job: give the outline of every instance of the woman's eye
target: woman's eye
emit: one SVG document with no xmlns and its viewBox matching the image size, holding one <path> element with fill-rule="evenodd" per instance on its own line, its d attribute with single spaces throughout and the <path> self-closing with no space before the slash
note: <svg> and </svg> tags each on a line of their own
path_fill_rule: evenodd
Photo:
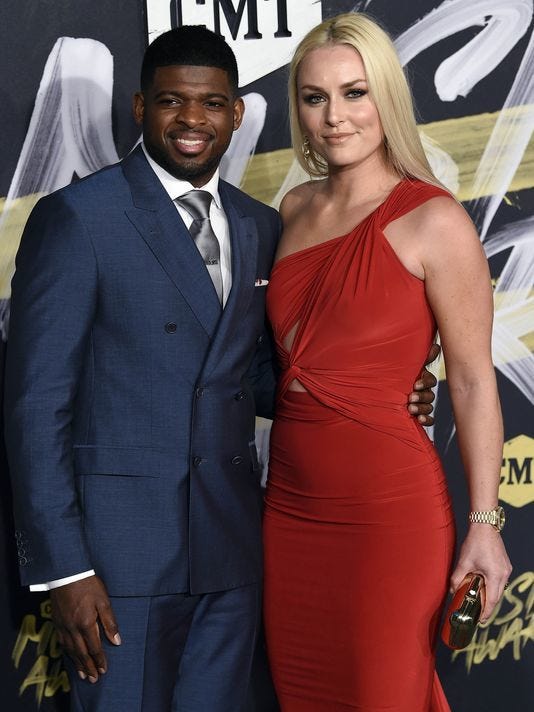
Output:
<svg viewBox="0 0 534 712">
<path fill-rule="evenodd" d="M 317 104 L 323 101 L 323 97 L 321 95 L 315 94 L 311 94 L 313 95 L 308 95 L 304 96 L 304 102 L 310 104 Z"/>
<path fill-rule="evenodd" d="M 361 89 L 352 89 L 346 95 L 350 98 L 358 98 L 365 95 L 367 93 L 365 90 Z"/>
</svg>

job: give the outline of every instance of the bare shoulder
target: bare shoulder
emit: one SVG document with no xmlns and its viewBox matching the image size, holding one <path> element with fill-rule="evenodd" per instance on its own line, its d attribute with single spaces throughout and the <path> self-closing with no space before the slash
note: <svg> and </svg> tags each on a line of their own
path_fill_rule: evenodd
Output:
<svg viewBox="0 0 534 712">
<path fill-rule="evenodd" d="M 277 253 L 277 259 L 280 259 L 307 246 L 305 238 L 310 231 L 306 226 L 310 218 L 311 208 L 313 199 L 321 189 L 323 181 L 310 181 L 292 188 L 284 197 L 280 205 L 279 210 L 282 220 L 283 230 Z"/>
<path fill-rule="evenodd" d="M 286 225 L 293 220 L 296 215 L 300 214 L 310 201 L 316 192 L 318 181 L 310 181 L 296 186 L 286 193 L 280 204 L 279 210 L 284 224 Z"/>
<path fill-rule="evenodd" d="M 435 249 L 456 251 L 470 245 L 477 250 L 481 249 L 478 234 L 472 221 L 463 206 L 452 197 L 443 195 L 431 198 L 398 219 L 391 224 L 391 232 L 396 238 L 409 241 L 412 245 L 417 246 L 421 256 Z"/>
<path fill-rule="evenodd" d="M 447 265 L 451 268 L 455 265 L 469 261 L 480 264 L 485 261 L 484 252 L 474 225 L 464 208 L 452 196 L 440 195 L 431 198 L 387 225 L 384 232 L 389 242 L 406 268 L 419 279 L 426 279 L 429 275 Z"/>
<path fill-rule="evenodd" d="M 415 209 L 410 215 L 413 222 L 412 226 L 416 237 L 417 247 L 427 280 L 438 281 L 447 280 L 452 284 L 462 279 L 473 280 L 486 275 L 488 270 L 487 260 L 479 236 L 471 219 L 462 205 L 455 200 L 444 196 L 431 199 Z"/>
<path fill-rule="evenodd" d="M 416 208 L 406 215 L 406 226 L 412 229 L 416 229 L 425 239 L 439 239 L 446 235 L 449 239 L 454 240 L 459 236 L 464 240 L 466 235 L 479 240 L 473 223 L 463 206 L 451 196 L 437 196 L 430 199 Z"/>
</svg>

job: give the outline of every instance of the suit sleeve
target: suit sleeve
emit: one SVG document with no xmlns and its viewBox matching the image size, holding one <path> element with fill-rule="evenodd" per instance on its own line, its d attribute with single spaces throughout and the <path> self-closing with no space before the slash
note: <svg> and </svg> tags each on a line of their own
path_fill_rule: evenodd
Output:
<svg viewBox="0 0 534 712">
<path fill-rule="evenodd" d="M 90 337 L 97 299 L 97 265 L 93 248 L 80 218 L 61 192 L 40 200 L 27 222 L 16 261 L 16 271 L 12 284 L 11 316 L 6 359 L 5 402 L 6 443 L 13 490 L 17 542 L 22 584 L 30 584 L 62 578 L 93 568 L 83 533 L 82 518 L 73 472 L 72 431 L 73 411 L 81 370 L 90 348 Z"/>
<path fill-rule="evenodd" d="M 248 379 L 254 394 L 256 410 L 256 415 L 264 418 L 273 419 L 274 415 L 276 387 L 278 372 L 274 343 L 269 325 L 266 323 L 261 339 L 261 342 L 257 349 L 253 360 L 248 372 Z"/>
<path fill-rule="evenodd" d="M 249 381 L 254 393 L 257 415 L 272 420 L 274 416 L 276 387 L 279 373 L 273 334 L 266 317 L 264 330 L 248 374 Z M 271 227 L 270 231 L 271 237 L 269 263 L 272 264 L 282 229 L 280 217 L 276 211 L 269 210 Z"/>
</svg>

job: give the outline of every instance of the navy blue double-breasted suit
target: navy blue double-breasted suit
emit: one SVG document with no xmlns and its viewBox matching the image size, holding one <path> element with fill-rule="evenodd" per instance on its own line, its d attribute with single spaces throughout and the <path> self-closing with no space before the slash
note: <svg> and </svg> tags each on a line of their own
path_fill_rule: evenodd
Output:
<svg viewBox="0 0 534 712">
<path fill-rule="evenodd" d="M 8 345 L 6 383 L 6 438 L 14 495 L 22 584 L 40 583 L 94 568 L 112 596 L 150 596 L 182 592 L 197 594 L 225 590 L 258 582 L 261 577 L 261 504 L 260 475 L 254 442 L 254 413 L 270 414 L 274 383 L 269 340 L 265 328 L 265 288 L 254 283 L 268 278 L 279 234 L 278 214 L 222 180 L 218 188 L 229 224 L 232 256 L 232 288 L 223 312 L 203 261 L 177 211 L 139 148 L 121 162 L 40 200 L 28 220 L 17 259 L 12 296 L 12 318 Z"/>
</svg>

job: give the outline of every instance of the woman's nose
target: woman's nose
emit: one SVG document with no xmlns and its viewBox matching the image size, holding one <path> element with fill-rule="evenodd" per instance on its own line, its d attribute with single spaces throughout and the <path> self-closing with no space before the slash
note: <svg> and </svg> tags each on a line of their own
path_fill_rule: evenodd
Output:
<svg viewBox="0 0 534 712">
<path fill-rule="evenodd" d="M 331 126 L 336 126 L 342 122 L 342 108 L 338 100 L 330 99 L 327 104 L 326 109 L 325 119 L 327 124 Z"/>
</svg>

